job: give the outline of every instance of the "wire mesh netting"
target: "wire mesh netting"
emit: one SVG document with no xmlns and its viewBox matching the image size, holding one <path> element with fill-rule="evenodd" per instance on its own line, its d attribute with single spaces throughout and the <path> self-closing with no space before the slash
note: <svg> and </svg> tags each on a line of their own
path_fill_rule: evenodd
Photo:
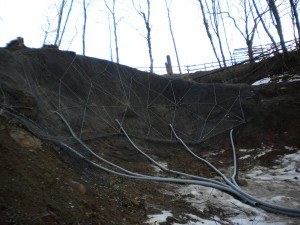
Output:
<svg viewBox="0 0 300 225">
<path fill-rule="evenodd" d="M 10 106 L 15 110 L 28 116 L 44 134 L 60 137 L 68 137 L 69 133 L 60 119 L 54 112 L 57 111 L 63 115 L 79 137 L 83 139 L 119 133 L 119 127 L 114 120 L 118 119 L 130 135 L 149 139 L 168 140 L 174 140 L 169 124 L 171 124 L 184 141 L 199 142 L 241 124 L 245 121 L 242 105 L 243 98 L 247 98 L 253 94 L 247 86 L 239 85 L 203 84 L 176 79 L 169 79 L 116 64 L 108 61 L 82 57 L 70 52 L 63 53 L 53 50 L 32 50 L 12 54 L 1 63 L 10 74 L 1 74 L 2 105 Z M 19 91 L 21 96 L 11 96 L 12 92 Z M 28 107 L 32 107 L 31 113 Z"/>
<path fill-rule="evenodd" d="M 1 111 L 17 119 L 37 136 L 44 139 L 52 141 L 68 151 L 73 157 L 73 161 L 82 166 L 83 161 L 90 165 L 109 173 L 133 179 L 201 185 L 218 189 L 234 195 L 252 206 L 258 206 L 269 211 L 296 216 L 300 216 L 300 210 L 269 204 L 248 194 L 239 187 L 235 180 L 237 174 L 236 155 L 232 137 L 232 129 L 248 120 L 247 116 L 251 114 L 251 104 L 256 102 L 253 93 L 248 85 L 212 84 L 202 84 L 180 79 L 169 79 L 152 74 L 143 72 L 107 61 L 79 56 L 72 52 L 64 52 L 56 50 L 34 49 L 25 49 L 20 51 L 10 52 L 1 48 L 0 53 L 0 97 Z M 146 139 L 164 142 L 176 141 L 182 145 L 194 160 L 200 161 L 211 169 L 222 178 L 223 182 L 173 169 L 169 169 L 153 158 L 157 158 L 149 148 L 147 153 L 134 142 L 132 138 L 138 139 L 140 147 Z M 230 135 L 233 153 L 233 174 L 231 180 L 209 162 L 196 154 L 185 144 L 189 142 L 198 143 L 231 129 Z M 117 144 L 123 144 L 121 148 L 113 149 L 111 145 L 105 142 L 113 151 L 104 152 L 103 143 L 99 142 L 99 138 L 113 137 L 119 135 L 126 137 L 127 147 L 123 140 Z M 175 176 L 165 176 L 149 175 L 149 170 L 144 171 L 150 163 Z M 131 165 L 128 170 L 122 165 L 121 161 Z M 135 158 L 134 165 L 129 163 Z M 129 153 L 132 149 L 136 149 L 134 153 Z M 131 170 L 136 168 L 140 165 L 138 170 Z M 132 148 L 128 148 L 129 142 Z"/>
</svg>

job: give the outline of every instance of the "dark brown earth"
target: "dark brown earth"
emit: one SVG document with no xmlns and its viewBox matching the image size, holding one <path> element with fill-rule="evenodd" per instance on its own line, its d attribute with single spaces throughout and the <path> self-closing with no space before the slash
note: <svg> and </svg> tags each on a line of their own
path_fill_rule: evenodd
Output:
<svg viewBox="0 0 300 225">
<path fill-rule="evenodd" d="M 164 195 L 161 190 L 167 190 L 172 187 L 165 183 L 134 180 L 109 174 L 98 169 L 72 154 L 57 143 L 35 133 L 33 129 L 19 117 L 13 116 L 10 105 L 27 117 L 45 124 L 44 119 L 39 121 L 39 113 L 44 111 L 39 106 L 39 102 L 36 96 L 27 95 L 13 72 L 21 66 L 18 61 L 9 61 L 9 57 L 26 57 L 29 62 L 37 59 L 31 55 L 36 53 L 21 52 L 26 50 L 10 52 L 1 48 L 0 62 L 1 89 L 3 94 L 0 112 L 0 224 L 143 224 L 147 219 L 147 215 L 158 213 L 167 208 L 171 208 L 177 223 L 186 223 L 187 219 L 179 216 L 186 212 L 191 213 L 201 218 L 209 218 L 213 215 L 217 215 L 222 219 L 222 212 L 213 207 L 201 212 L 180 198 L 176 199 L 169 195 Z M 300 147 L 300 81 L 268 84 L 250 88 L 252 94 L 251 99 L 245 100 L 243 107 L 246 118 L 246 122 L 234 127 L 234 138 L 237 148 L 251 148 L 256 150 L 251 152 L 251 159 L 238 161 L 240 171 L 251 169 L 258 165 L 270 167 L 276 164 L 276 160 L 287 153 L 295 153 Z M 143 147 L 152 156 L 160 161 L 167 162 L 169 168 L 210 178 L 216 176 L 207 167 L 198 162 L 187 153 L 181 145 L 174 140 L 170 141 L 157 138 L 144 139 L 135 134 L 133 139 L 137 145 Z M 121 133 L 111 134 L 94 139 L 90 139 L 86 136 L 86 144 L 94 146 L 98 154 L 119 165 L 136 172 L 155 175 L 153 168 L 146 159 L 137 153 Z M 229 129 L 223 131 L 198 143 L 190 143 L 191 148 L 198 154 L 202 156 L 221 169 L 227 169 L 232 165 Z M 45 73 L 51 69 L 57 73 L 62 73 L 55 58 L 49 59 L 54 51 L 62 58 L 71 53 L 59 52 L 58 50 L 40 50 L 39 55 L 41 61 L 47 59 L 41 67 L 32 69 L 37 71 L 45 68 Z M 69 133 L 59 119 L 55 123 L 48 125 L 64 135 Z M 287 75 L 300 74 L 298 57 L 298 64 L 293 61 L 289 68 L 285 71 Z M 268 153 L 262 157 L 254 159 L 262 146 L 273 146 L 274 151 Z M 135 121 L 135 113 L 142 113 L 135 108 L 129 116 L 129 121 Z M 283 146 L 293 146 L 295 150 L 288 150 Z M 164 224 L 173 224 L 170 217 Z M 90 59 L 95 67 L 98 62 L 94 59 Z M 52 85 L 50 79 L 43 85 Z M 7 84 L 15 80 L 15 86 Z M 127 126 L 132 126 L 133 122 L 129 122 Z M 182 120 L 189 121 L 184 116 Z M 247 153 L 240 153 L 239 157 Z M 93 129 L 87 132 L 94 133 Z M 48 58 L 43 57 L 48 54 Z"/>
</svg>

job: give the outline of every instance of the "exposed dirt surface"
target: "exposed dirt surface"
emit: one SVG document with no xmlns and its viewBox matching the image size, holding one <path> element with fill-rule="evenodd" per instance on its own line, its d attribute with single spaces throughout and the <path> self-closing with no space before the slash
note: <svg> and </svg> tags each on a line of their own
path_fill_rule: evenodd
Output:
<svg viewBox="0 0 300 225">
<path fill-rule="evenodd" d="M 172 211 L 172 215 L 163 220 L 147 221 L 151 224 L 186 224 L 190 221 L 215 219 L 219 224 L 240 224 L 228 218 L 240 214 L 236 212 L 226 212 L 226 204 L 221 207 L 216 201 L 212 201 L 201 210 L 193 202 L 197 197 L 181 190 L 186 184 L 175 184 L 132 179 L 110 174 L 88 163 L 86 159 L 105 165 L 87 152 L 71 133 L 67 126 L 54 111 L 61 113 L 66 118 L 76 134 L 101 157 L 136 173 L 165 177 L 175 176 L 164 172 L 154 166 L 131 145 L 113 120 L 117 118 L 128 132 L 135 144 L 160 163 L 171 169 L 208 178 L 219 179 L 208 167 L 190 155 L 171 133 L 168 124 L 172 123 L 176 131 L 195 153 L 203 157 L 225 173 L 231 173 L 232 163 L 232 150 L 229 135 L 230 128 L 234 128 L 234 140 L 237 149 L 239 170 L 242 175 L 238 181 L 247 190 L 254 191 L 255 187 L 248 185 L 247 174 L 259 168 L 270 169 L 280 165 L 280 159 L 289 154 L 296 154 L 300 148 L 300 81 L 289 82 L 285 81 L 253 86 L 246 84 L 199 84 L 193 81 L 170 80 L 105 61 L 78 56 L 74 53 L 48 49 L 24 49 L 12 51 L 0 48 L 0 105 L 0 224 L 145 224 L 149 215 L 158 214 L 165 210 Z M 292 170 L 297 174 L 287 181 L 286 195 L 299 192 L 300 168 L 296 167 Z M 294 54 L 287 75 L 300 74 L 299 59 Z M 296 219 L 264 212 L 272 217 L 289 224 L 297 224 Z M 76 149 L 82 155 L 76 155 L 61 143 Z M 210 193 L 211 198 L 221 198 L 218 193 L 214 194 Z M 197 189 L 198 193 L 204 193 L 207 189 Z M 209 97 L 218 104 L 211 104 Z M 255 74 L 257 79 L 265 76 Z M 294 207 L 300 208 L 299 204 L 295 203 Z M 290 206 L 287 200 L 284 204 Z"/>
</svg>

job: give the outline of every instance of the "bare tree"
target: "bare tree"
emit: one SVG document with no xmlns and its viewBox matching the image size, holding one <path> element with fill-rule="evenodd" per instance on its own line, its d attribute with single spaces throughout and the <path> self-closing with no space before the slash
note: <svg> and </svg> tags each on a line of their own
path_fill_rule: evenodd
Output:
<svg viewBox="0 0 300 225">
<path fill-rule="evenodd" d="M 68 49 L 69 51 L 71 44 L 72 46 L 72 44 L 74 40 L 78 34 L 78 30 L 76 26 L 75 26 L 74 30 L 75 28 L 75 33 L 74 34 L 68 43 L 67 51 Z"/>
<path fill-rule="evenodd" d="M 48 15 L 46 18 L 47 18 L 47 27 L 44 29 L 43 30 L 45 34 L 43 44 L 45 44 L 48 38 L 48 35 L 55 32 L 55 38 L 53 44 L 59 47 L 60 46 L 63 39 L 64 34 L 66 30 L 70 14 L 71 14 L 72 9 L 74 0 L 60 0 L 59 4 L 56 4 L 54 5 L 56 9 L 57 13 L 55 20 L 57 19 L 57 24 L 54 30 L 52 27 L 52 24 L 53 20 L 50 20 Z M 70 2 L 69 7 L 67 14 L 68 15 L 64 15 L 65 10 L 69 2 Z M 63 25 L 63 29 L 62 27 Z"/>
<path fill-rule="evenodd" d="M 254 38 L 257 28 L 259 21 L 260 21 L 258 16 L 254 18 L 253 7 L 253 6 L 250 1 L 246 0 L 241 0 L 240 3 L 240 8 L 242 9 L 242 13 L 238 13 L 242 16 L 240 18 L 243 22 L 244 32 L 237 23 L 236 18 L 232 17 L 229 12 L 224 12 L 233 22 L 236 28 L 243 37 L 246 43 L 247 47 L 248 56 L 251 63 L 254 63 L 253 42 Z M 252 21 L 252 27 L 251 24 L 250 24 Z"/>
<path fill-rule="evenodd" d="M 63 15 L 63 14 L 67 0 L 61 0 L 58 11 L 58 19 L 57 23 L 58 22 L 56 31 L 56 35 L 54 43 L 54 45 L 57 45 L 59 40 L 61 26 Z"/>
<path fill-rule="evenodd" d="M 169 28 L 171 35 L 172 39 L 175 52 L 178 66 L 180 74 L 182 74 L 182 71 L 181 70 L 179 58 L 176 45 L 175 40 L 175 38 L 173 32 L 171 20 L 170 13 L 170 5 L 168 5 L 167 0 L 165 0 L 166 7 L 167 11 L 168 20 L 169 24 Z"/>
<path fill-rule="evenodd" d="M 300 38 L 300 25 L 298 13 L 297 9 L 297 5 L 299 1 L 300 0 L 289 0 L 291 7 L 292 14 L 295 26 L 296 26 L 298 33 L 298 42 Z"/>
<path fill-rule="evenodd" d="M 83 5 L 82 3 L 83 9 L 83 20 L 84 18 L 83 22 L 82 37 L 82 54 L 85 55 L 85 40 L 86 34 L 87 18 L 87 10 L 90 5 L 91 4 L 93 0 L 83 0 Z"/>
<path fill-rule="evenodd" d="M 84 18 L 83 16 L 84 20 L 83 26 L 82 39 L 82 54 L 85 55 L 85 41 L 86 31 L 87 15 L 87 9 L 86 0 L 83 0 L 83 10 Z"/>
<path fill-rule="evenodd" d="M 47 22 L 47 27 L 44 29 L 43 27 L 42 29 L 45 34 L 43 42 L 43 44 L 44 46 L 46 42 L 49 34 L 49 33 L 53 32 L 49 29 L 51 29 L 51 21 L 50 21 L 48 16 L 46 16 Z"/>
<path fill-rule="evenodd" d="M 71 0 L 71 1 L 67 15 L 65 21 L 63 29 L 60 35 L 60 36 L 57 46 L 60 46 L 62 41 L 62 39 L 64 35 L 67 25 L 70 15 L 70 13 L 71 13 L 74 0 Z"/>
<path fill-rule="evenodd" d="M 212 11 L 210 13 L 209 7 L 209 3 L 205 0 L 208 12 L 209 12 L 210 23 L 216 36 L 218 40 L 219 48 L 223 60 L 223 64 L 226 68 L 226 60 L 223 49 L 221 34 L 219 28 L 219 23 L 221 12 L 219 1 L 220 0 L 211 0 L 211 7 Z M 221 19 L 222 21 L 222 16 Z"/>
<path fill-rule="evenodd" d="M 256 4 L 255 0 L 252 0 L 253 4 L 253 6 L 255 9 L 257 15 L 262 24 L 264 29 L 266 33 L 270 39 L 274 47 L 275 48 L 277 53 L 279 53 L 279 50 L 277 46 L 273 36 L 272 35 L 269 31 L 269 29 L 268 29 L 266 24 L 262 17 L 262 15 L 267 11 L 263 12 L 260 12 L 258 8 L 257 3 Z"/>
<path fill-rule="evenodd" d="M 123 18 L 121 18 L 117 20 L 116 15 L 116 0 L 112 0 L 112 5 L 111 7 L 108 5 L 106 0 L 104 0 L 105 5 L 109 12 L 112 17 L 113 21 L 113 26 L 114 38 L 115 44 L 116 58 L 116 62 L 119 63 L 119 52 L 118 43 L 117 28 L 118 24 L 121 20 Z M 110 23 L 109 26 L 110 28 Z"/>
<path fill-rule="evenodd" d="M 274 24 L 276 28 L 278 35 L 280 39 L 280 44 L 284 55 L 288 54 L 287 53 L 287 48 L 286 48 L 284 39 L 283 34 L 281 21 L 279 13 L 277 7 L 275 3 L 275 0 L 266 0 L 268 4 L 270 10 L 275 19 L 276 24 Z"/>
<path fill-rule="evenodd" d="M 225 20 L 222 16 L 222 25 L 225 38 L 226 45 L 228 50 L 228 52 L 230 56 L 231 60 L 233 60 L 232 58 L 232 54 L 230 46 L 228 42 L 228 38 L 227 33 L 228 30 L 225 24 Z M 228 0 L 226 0 L 227 9 L 228 7 L 229 9 L 228 4 Z"/>
<path fill-rule="evenodd" d="M 214 44 L 213 40 L 209 27 L 208 20 L 207 20 L 205 11 L 204 6 L 202 0 L 199 0 L 200 7 L 203 19 L 203 21 L 206 31 L 208 37 L 210 41 L 211 45 L 213 49 L 214 54 L 217 60 L 220 67 L 222 67 L 219 57 L 217 53 L 216 48 Z"/>
<path fill-rule="evenodd" d="M 145 37 L 147 41 L 148 49 L 149 53 L 150 65 L 150 72 L 153 73 L 153 60 L 152 51 L 151 34 L 150 16 L 150 0 L 147 0 L 147 8 L 146 12 L 144 12 L 140 3 L 140 1 L 138 5 L 136 5 L 135 1 L 132 1 L 134 7 L 136 11 L 141 17 L 142 18 L 145 25 L 146 31 L 147 32 Z"/>
<path fill-rule="evenodd" d="M 110 51 L 110 55 L 111 61 L 113 61 L 113 57 L 112 44 L 112 34 L 111 27 L 110 16 L 108 12 L 108 21 L 109 35 L 109 39 Z"/>
</svg>

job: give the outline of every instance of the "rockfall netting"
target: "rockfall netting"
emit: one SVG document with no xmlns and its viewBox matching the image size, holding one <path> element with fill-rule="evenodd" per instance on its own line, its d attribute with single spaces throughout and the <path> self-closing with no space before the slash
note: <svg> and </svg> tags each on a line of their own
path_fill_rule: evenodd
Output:
<svg viewBox="0 0 300 225">
<path fill-rule="evenodd" d="M 133 179 L 201 185 L 218 189 L 235 196 L 252 206 L 258 206 L 269 211 L 295 216 L 300 216 L 300 209 L 296 209 L 270 204 L 252 196 L 239 187 L 236 181 L 237 169 L 236 155 L 232 137 L 232 129 L 247 120 L 247 115 L 251 113 L 251 105 L 256 102 L 250 87 L 246 85 L 214 84 L 201 84 L 180 79 L 170 79 L 143 72 L 107 61 L 79 56 L 72 52 L 64 52 L 52 49 L 24 49 L 11 52 L 5 49 L 0 49 L 0 95 L 1 113 L 17 119 L 37 136 L 53 142 L 69 152 L 79 167 L 84 162 L 109 173 Z M 166 142 L 175 141 L 181 144 L 191 156 L 207 166 L 222 178 L 223 182 L 199 176 L 168 168 L 158 162 L 151 154 L 144 152 L 131 138 L 140 139 L 139 145 L 145 140 Z M 233 176 L 228 178 L 208 161 L 196 154 L 185 144 L 191 142 L 198 143 L 230 129 L 230 135 L 233 153 Z M 142 164 L 142 170 L 149 162 L 172 176 L 161 176 L 132 171 L 115 162 L 121 154 L 123 158 L 128 149 L 123 146 L 111 153 L 109 157 L 104 156 L 99 139 L 105 137 L 120 135 L 124 136 L 135 151 L 132 155 L 137 153 Z"/>
<path fill-rule="evenodd" d="M 16 112 L 34 125 L 38 136 L 48 136 L 67 139 L 71 136 L 64 124 L 55 112 L 59 112 L 67 121 L 79 137 L 83 139 L 89 139 L 101 136 L 118 134 L 120 128 L 115 120 L 118 119 L 129 135 L 147 139 L 154 139 L 164 141 L 175 140 L 173 136 L 169 125 L 171 124 L 182 139 L 189 142 L 200 142 L 208 138 L 221 133 L 245 122 L 245 118 L 242 105 L 244 100 L 253 96 L 249 87 L 245 85 L 201 84 L 180 79 L 171 79 L 143 72 L 107 61 L 79 56 L 72 52 L 64 52 L 56 50 L 39 50 L 25 50 L 14 52 L 9 52 L 1 49 L 1 63 L 0 100 L 2 107 Z"/>
</svg>

